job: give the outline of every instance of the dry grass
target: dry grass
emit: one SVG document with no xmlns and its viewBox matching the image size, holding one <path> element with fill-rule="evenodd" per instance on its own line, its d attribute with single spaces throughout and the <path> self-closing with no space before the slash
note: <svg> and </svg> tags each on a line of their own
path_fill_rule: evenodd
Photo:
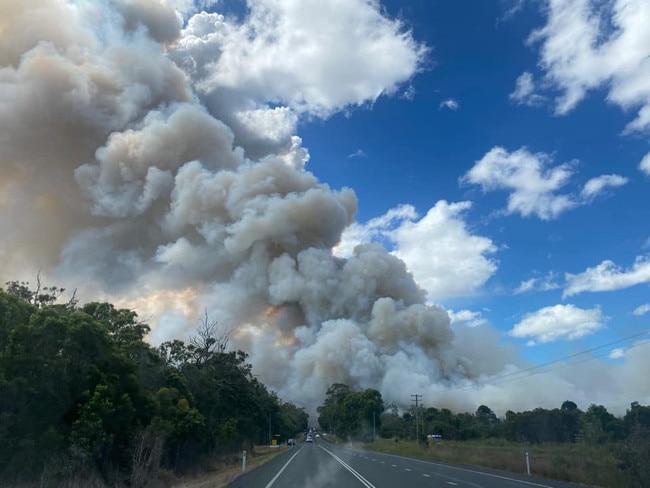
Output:
<svg viewBox="0 0 650 488">
<path fill-rule="evenodd" d="M 236 478 L 242 474 L 242 460 L 240 455 L 234 455 L 226 458 L 222 458 L 216 459 L 206 465 L 202 473 L 184 477 L 180 479 L 175 479 L 165 486 L 176 488 L 224 488 Z M 267 446 L 256 446 L 253 453 L 248 453 L 246 466 L 248 471 L 269 461 L 288 447 L 281 447 L 272 449 Z"/>
<path fill-rule="evenodd" d="M 529 453 L 530 466 L 532 475 L 584 484 L 614 488 L 630 486 L 626 476 L 618 467 L 611 450 L 606 447 L 574 444 L 525 444 L 513 443 L 501 440 L 465 441 L 452 441 L 444 440 L 433 442 L 429 447 L 418 445 L 412 441 L 399 441 L 382 439 L 372 443 L 358 445 L 364 449 L 434 460 L 503 470 L 518 473 L 526 473 L 525 452 Z"/>
</svg>

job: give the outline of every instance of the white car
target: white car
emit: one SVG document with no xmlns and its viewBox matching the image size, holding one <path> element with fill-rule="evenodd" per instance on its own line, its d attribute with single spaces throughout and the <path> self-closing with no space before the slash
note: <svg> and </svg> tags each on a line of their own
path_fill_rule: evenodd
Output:
<svg viewBox="0 0 650 488">
<path fill-rule="evenodd" d="M 310 443 L 313 442 L 313 439 L 311 435 L 308 435 L 306 438 L 306 442 Z"/>
</svg>

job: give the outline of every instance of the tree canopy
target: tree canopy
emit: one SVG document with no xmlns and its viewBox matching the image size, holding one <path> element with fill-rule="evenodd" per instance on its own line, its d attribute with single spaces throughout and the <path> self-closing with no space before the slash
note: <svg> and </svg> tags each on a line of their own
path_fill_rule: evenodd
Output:
<svg viewBox="0 0 650 488">
<path fill-rule="evenodd" d="M 206 316 L 189 344 L 176 339 L 154 348 L 145 341 L 149 328 L 133 310 L 118 309 L 109 303 L 89 303 L 79 307 L 74 299 L 64 305 L 56 304 L 61 288 L 40 288 L 32 292 L 27 283 L 11 282 L 0 294 L 0 484 L 55 486 L 63 479 L 96 477 L 113 486 L 145 486 L 153 465 L 181 472 L 208 455 L 232 452 L 258 444 L 268 443 L 269 427 L 285 439 L 307 428 L 308 416 L 302 408 L 280 399 L 253 376 L 244 351 L 228 349 L 227 334 L 219 335 L 219 329 Z"/>
</svg>

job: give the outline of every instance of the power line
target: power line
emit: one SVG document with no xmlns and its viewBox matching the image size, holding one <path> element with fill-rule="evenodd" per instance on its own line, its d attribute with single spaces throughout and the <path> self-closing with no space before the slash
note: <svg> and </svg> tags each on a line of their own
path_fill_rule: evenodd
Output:
<svg viewBox="0 0 650 488">
<path fill-rule="evenodd" d="M 549 372 L 569 366 L 604 357 L 607 353 L 600 354 L 595 356 L 590 356 L 579 361 L 575 361 L 567 364 L 566 361 L 591 353 L 600 349 L 624 342 L 637 337 L 650 333 L 650 328 L 641 332 L 613 341 L 576 353 L 532 367 L 522 370 L 497 376 L 490 379 L 490 384 L 499 384 L 524 379 L 539 374 Z M 476 384 L 443 390 L 440 392 L 447 392 L 456 391 L 474 388 Z M 650 343 L 650 342 L 644 342 L 628 347 L 628 350 Z M 558 363 L 564 363 L 555 368 L 545 369 L 549 366 Z"/>
</svg>

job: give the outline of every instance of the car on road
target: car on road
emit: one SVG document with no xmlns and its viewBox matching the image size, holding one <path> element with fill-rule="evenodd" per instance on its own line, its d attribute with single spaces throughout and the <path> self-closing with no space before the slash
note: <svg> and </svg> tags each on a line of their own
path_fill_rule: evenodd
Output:
<svg viewBox="0 0 650 488">
<path fill-rule="evenodd" d="M 292 446 L 296 444 L 296 442 L 294 438 L 291 438 L 287 440 L 287 445 Z"/>
<path fill-rule="evenodd" d="M 313 441 L 313 439 L 311 435 L 308 435 L 306 438 L 306 442 L 308 443 L 312 443 Z"/>
</svg>

